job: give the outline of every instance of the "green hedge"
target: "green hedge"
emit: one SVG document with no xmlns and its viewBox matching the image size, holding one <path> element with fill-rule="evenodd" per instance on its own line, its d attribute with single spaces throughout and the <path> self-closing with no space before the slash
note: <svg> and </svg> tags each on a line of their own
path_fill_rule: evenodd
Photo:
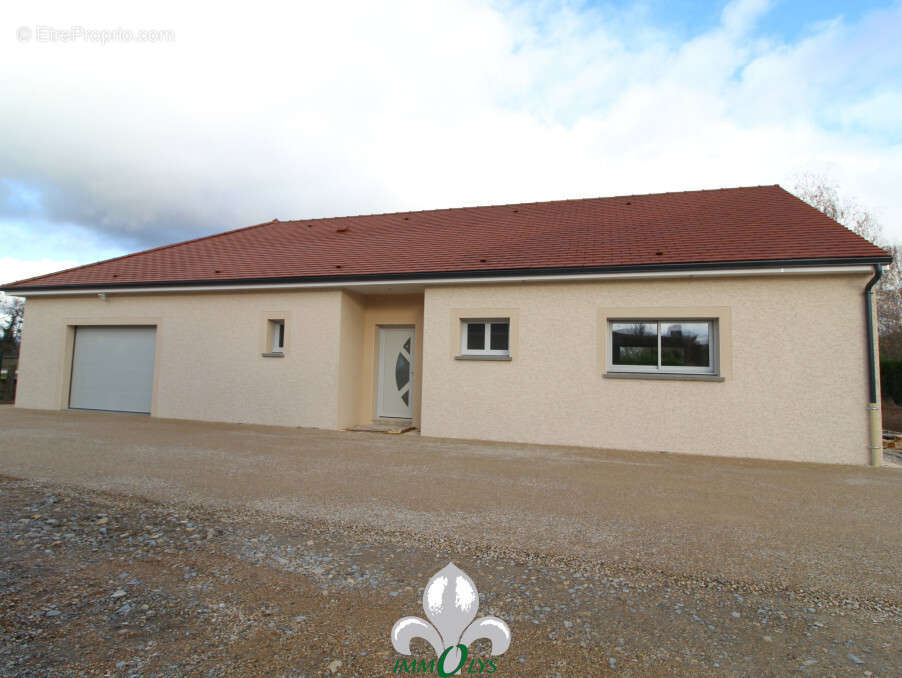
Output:
<svg viewBox="0 0 902 678">
<path fill-rule="evenodd" d="M 892 398 L 896 404 L 902 404 L 902 360 L 894 359 L 896 360 L 881 360 L 880 367 L 881 389 L 884 398 Z"/>
</svg>

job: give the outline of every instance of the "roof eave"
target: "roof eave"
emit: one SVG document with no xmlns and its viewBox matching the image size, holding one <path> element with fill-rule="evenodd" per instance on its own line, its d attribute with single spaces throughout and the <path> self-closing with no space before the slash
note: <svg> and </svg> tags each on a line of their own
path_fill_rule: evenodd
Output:
<svg viewBox="0 0 902 678">
<path fill-rule="evenodd" d="M 215 286 L 221 287 L 275 284 L 322 283 L 338 285 L 345 283 L 427 281 L 435 278 L 467 280 L 514 276 L 539 278 L 553 276 L 656 272 L 668 272 L 715 271 L 721 269 L 776 269 L 788 267 L 798 268 L 887 264 L 892 263 L 892 256 L 825 258 L 672 263 L 590 267 L 565 267 L 543 268 L 493 269 L 465 271 L 437 271 L 406 273 L 282 277 L 183 280 L 115 283 L 100 282 L 70 285 L 45 285 L 0 287 L 0 291 L 13 295 L 17 293 L 84 290 L 102 288 L 112 290 L 127 290 L 133 288 L 155 288 Z"/>
</svg>

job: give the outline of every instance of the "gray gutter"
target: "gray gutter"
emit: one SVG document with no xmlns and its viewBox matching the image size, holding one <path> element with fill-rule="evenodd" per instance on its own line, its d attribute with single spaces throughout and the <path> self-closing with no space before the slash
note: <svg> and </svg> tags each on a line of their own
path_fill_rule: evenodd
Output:
<svg viewBox="0 0 902 678">
<path fill-rule="evenodd" d="M 446 279 L 479 280 L 510 276 L 542 278 L 548 276 L 654 272 L 713 271 L 724 269 L 775 269 L 787 267 L 812 267 L 890 264 L 893 258 L 888 256 L 881 257 L 820 258 L 800 259 L 671 263 L 622 266 L 494 269 L 466 271 L 433 271 L 427 272 L 349 275 L 213 279 L 116 283 L 107 282 L 69 285 L 30 285 L 0 287 L 0 291 L 12 294 L 19 292 L 58 291 L 101 288 L 112 290 L 138 288 L 188 287 L 214 285 L 219 286 L 306 283 L 326 283 L 330 284 L 403 281 L 407 282 L 424 281 L 438 277 Z"/>
<path fill-rule="evenodd" d="M 872 290 L 883 274 L 881 264 L 875 264 L 874 269 L 874 274 L 867 284 L 864 291 L 869 384 L 868 417 L 870 464 L 874 466 L 881 466 L 883 454 L 882 431 L 882 420 L 880 404 L 878 400 L 878 373 L 874 315 L 873 295 Z"/>
<path fill-rule="evenodd" d="M 878 383 L 875 346 L 875 328 L 873 306 L 873 296 L 872 289 L 882 276 L 882 268 L 881 264 L 875 264 L 874 269 L 874 275 L 867 284 L 864 291 L 865 303 L 866 331 L 867 339 L 869 374 L 869 403 L 877 403 L 878 387 Z"/>
</svg>

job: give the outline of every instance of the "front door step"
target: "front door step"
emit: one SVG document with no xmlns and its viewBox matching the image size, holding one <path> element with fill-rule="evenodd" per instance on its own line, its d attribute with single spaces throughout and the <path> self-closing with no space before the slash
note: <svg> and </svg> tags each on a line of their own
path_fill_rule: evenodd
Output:
<svg viewBox="0 0 902 678">
<path fill-rule="evenodd" d="M 358 432 L 385 433 L 388 434 L 402 434 L 411 431 L 416 430 L 416 427 L 408 424 L 403 423 L 387 424 L 376 423 L 369 425 L 361 425 L 348 428 L 347 431 Z"/>
</svg>

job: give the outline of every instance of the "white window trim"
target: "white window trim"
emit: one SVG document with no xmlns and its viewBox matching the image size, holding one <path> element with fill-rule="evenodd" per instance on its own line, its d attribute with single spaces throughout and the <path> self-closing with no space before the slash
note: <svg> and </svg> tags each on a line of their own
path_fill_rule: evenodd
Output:
<svg viewBox="0 0 902 678">
<path fill-rule="evenodd" d="M 606 329 L 606 368 L 608 372 L 627 373 L 676 374 L 719 375 L 719 326 L 717 318 L 644 318 L 608 318 Z M 664 366 L 660 364 L 662 356 L 660 324 L 665 323 L 700 323 L 705 321 L 709 326 L 709 366 L 705 367 L 685 366 Z M 614 365 L 613 360 L 613 323 L 653 323 L 657 325 L 657 348 L 658 366 L 632 365 Z"/>
<path fill-rule="evenodd" d="M 270 330 L 272 335 L 271 340 L 271 353 L 284 353 L 285 335 L 285 320 L 272 319 L 269 321 L 270 325 Z M 280 333 L 281 329 L 282 346 L 279 345 Z"/>
<path fill-rule="evenodd" d="M 461 320 L 461 355 L 483 355 L 506 356 L 510 356 L 510 318 L 465 318 Z M 490 345 L 490 325 L 493 323 L 504 323 L 508 325 L 508 348 L 503 350 L 493 349 L 488 348 Z M 468 326 L 472 324 L 484 326 L 484 338 L 483 349 L 469 349 L 467 345 L 468 331 Z"/>
</svg>

